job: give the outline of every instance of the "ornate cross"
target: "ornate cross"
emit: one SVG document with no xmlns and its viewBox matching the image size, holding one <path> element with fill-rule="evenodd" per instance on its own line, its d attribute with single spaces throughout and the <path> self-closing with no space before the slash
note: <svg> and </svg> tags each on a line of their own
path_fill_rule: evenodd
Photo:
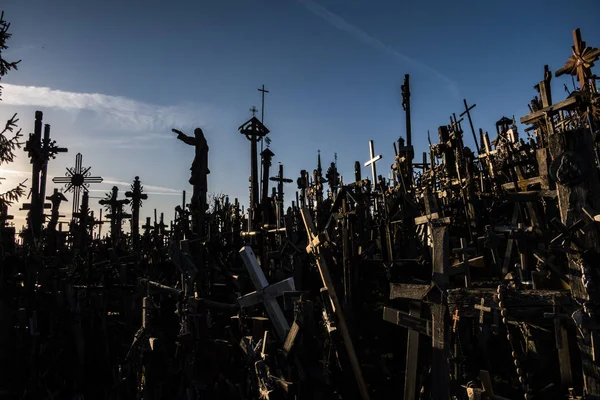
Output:
<svg viewBox="0 0 600 400">
<path fill-rule="evenodd" d="M 82 168 L 82 154 L 78 153 L 76 156 L 75 166 L 66 168 L 67 172 L 65 173 L 65 177 L 56 177 L 52 179 L 53 183 L 61 184 L 65 184 L 65 192 L 73 192 L 73 200 L 72 213 L 77 213 L 79 210 L 79 205 L 81 190 L 88 192 L 89 185 L 93 183 L 101 183 L 104 179 L 101 177 L 92 177 L 90 171 L 91 167 Z"/>
<path fill-rule="evenodd" d="M 580 29 L 578 28 L 573 31 L 574 46 L 572 46 L 573 55 L 569 57 L 567 63 L 560 69 L 555 72 L 555 76 L 558 77 L 564 74 L 575 75 L 578 77 L 581 91 L 585 91 L 587 87 L 587 82 L 591 75 L 591 68 L 600 57 L 600 49 L 586 46 L 586 42 L 582 41 Z M 592 80 L 592 90 L 595 91 L 595 85 Z"/>
</svg>

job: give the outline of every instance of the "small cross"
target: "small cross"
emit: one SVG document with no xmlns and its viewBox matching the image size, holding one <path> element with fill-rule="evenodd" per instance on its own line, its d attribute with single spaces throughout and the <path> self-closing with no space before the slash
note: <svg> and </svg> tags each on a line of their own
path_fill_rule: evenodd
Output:
<svg viewBox="0 0 600 400">
<path fill-rule="evenodd" d="M 255 116 L 258 111 L 258 109 L 254 106 L 252 106 L 249 111 L 251 112 L 253 117 L 255 117 Z"/>
<path fill-rule="evenodd" d="M 460 320 L 459 311 L 459 310 L 457 307 L 454 313 L 452 318 L 453 320 L 453 331 L 455 334 L 457 327 L 458 321 Z"/>
<path fill-rule="evenodd" d="M 492 310 L 492 308 L 490 307 L 486 307 L 484 306 L 485 302 L 484 298 L 482 297 L 479 305 L 475 305 L 474 308 L 478 310 L 480 310 L 479 320 L 479 324 L 483 324 L 484 314 L 484 312 L 491 312 Z"/>
</svg>

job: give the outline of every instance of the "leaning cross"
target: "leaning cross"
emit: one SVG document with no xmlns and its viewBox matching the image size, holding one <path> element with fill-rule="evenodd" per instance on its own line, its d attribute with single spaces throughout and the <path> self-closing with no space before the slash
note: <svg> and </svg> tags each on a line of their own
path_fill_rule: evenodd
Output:
<svg viewBox="0 0 600 400">
<path fill-rule="evenodd" d="M 277 297 L 283 296 L 284 292 L 295 291 L 294 279 L 292 277 L 272 285 L 269 284 L 250 246 L 243 246 L 239 253 L 249 273 L 251 279 L 256 289 L 256 291 L 238 298 L 238 302 L 241 307 L 247 307 L 258 304 L 262 300 L 267 313 L 275 329 L 275 332 L 281 342 L 285 342 L 290 326 L 281 309 L 277 301 Z"/>
<path fill-rule="evenodd" d="M 370 140 L 369 143 L 369 147 L 370 155 L 371 159 L 364 163 L 364 167 L 371 166 L 372 177 L 373 181 L 373 185 L 375 185 L 377 181 L 376 167 L 375 163 L 383 157 L 380 155 L 375 156 L 374 151 L 374 145 L 372 140 Z"/>
<path fill-rule="evenodd" d="M 340 332 L 348 355 L 349 360 L 355 376 L 360 395 L 363 400 L 368 400 L 370 397 L 360 366 L 346 322 L 341 304 L 337 295 L 324 254 L 323 244 L 328 243 L 328 236 L 326 232 L 319 234 L 317 231 L 310 213 L 307 208 L 301 207 L 301 213 L 308 238 L 308 245 L 306 249 L 307 253 L 311 253 L 315 256 L 318 269 L 324 286 L 328 293 L 333 310 L 336 314 Z"/>
<path fill-rule="evenodd" d="M 460 309 L 456 308 L 454 313 L 452 317 L 453 321 L 453 330 L 454 334 L 456 332 L 458 323 L 460 319 L 459 310 Z"/>
<path fill-rule="evenodd" d="M 479 146 L 479 145 L 474 128 L 471 116 L 470 111 L 471 110 L 476 107 L 476 103 L 470 106 L 468 106 L 466 99 L 462 99 L 465 107 L 465 111 L 459 115 L 461 117 L 466 114 L 467 115 L 471 130 L 472 130 L 473 137 L 477 150 L 477 151 L 479 155 L 481 150 Z"/>
</svg>

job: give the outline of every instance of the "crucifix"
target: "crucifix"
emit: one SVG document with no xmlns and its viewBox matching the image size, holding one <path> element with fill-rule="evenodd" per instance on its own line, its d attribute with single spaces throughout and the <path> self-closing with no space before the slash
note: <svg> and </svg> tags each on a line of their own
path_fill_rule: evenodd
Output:
<svg viewBox="0 0 600 400">
<path fill-rule="evenodd" d="M 72 213 L 76 213 L 79 211 L 81 191 L 88 192 L 89 185 L 93 183 L 102 183 L 103 179 L 102 177 L 92 177 L 90 171 L 91 167 L 82 167 L 82 153 L 76 153 L 75 167 L 67 167 L 66 170 L 65 177 L 56 177 L 52 179 L 52 183 L 65 184 L 65 192 L 73 192 L 73 198 Z"/>
<path fill-rule="evenodd" d="M 381 159 L 382 159 L 382 156 L 380 155 L 375 156 L 374 145 L 372 140 L 370 140 L 369 143 L 369 150 L 371 159 L 364 163 L 364 167 L 370 166 L 371 168 L 372 177 L 373 181 L 373 187 L 376 187 L 377 179 L 376 166 L 376 162 Z M 375 205 L 375 209 L 377 212 L 378 207 L 378 203 L 376 200 L 374 204 Z"/>
<path fill-rule="evenodd" d="M 125 193 L 125 197 L 130 198 L 131 200 L 131 208 L 132 212 L 131 225 L 131 231 L 133 247 L 137 248 L 139 241 L 139 212 L 142 205 L 142 200 L 146 200 L 149 196 L 143 192 L 143 188 L 140 181 L 138 176 L 136 176 L 130 190 Z"/>
<path fill-rule="evenodd" d="M 480 149 L 473 124 L 471 116 L 470 111 L 471 110 L 476 107 L 476 103 L 470 106 L 468 106 L 466 99 L 462 99 L 465 107 L 465 111 L 459 115 L 461 117 L 466 114 L 472 131 L 474 142 L 475 143 L 478 154 L 480 154 Z"/>
</svg>

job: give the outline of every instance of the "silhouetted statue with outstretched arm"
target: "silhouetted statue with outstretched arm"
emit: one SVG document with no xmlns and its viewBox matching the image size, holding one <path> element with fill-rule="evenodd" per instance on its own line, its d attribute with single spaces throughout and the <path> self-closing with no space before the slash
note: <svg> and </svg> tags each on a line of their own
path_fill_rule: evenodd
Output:
<svg viewBox="0 0 600 400">
<path fill-rule="evenodd" d="M 208 152 L 209 148 L 203 132 L 200 128 L 196 128 L 194 132 L 194 137 L 189 136 L 178 130 L 172 129 L 173 132 L 178 134 L 177 138 L 187 144 L 195 147 L 195 157 L 191 167 L 191 175 L 189 182 L 193 187 L 193 193 L 191 203 L 191 210 L 193 214 L 194 223 L 193 231 L 201 236 L 204 234 L 204 217 L 206 210 L 206 197 L 208 188 L 207 179 L 207 175 L 211 172 L 208 168 Z"/>
</svg>

